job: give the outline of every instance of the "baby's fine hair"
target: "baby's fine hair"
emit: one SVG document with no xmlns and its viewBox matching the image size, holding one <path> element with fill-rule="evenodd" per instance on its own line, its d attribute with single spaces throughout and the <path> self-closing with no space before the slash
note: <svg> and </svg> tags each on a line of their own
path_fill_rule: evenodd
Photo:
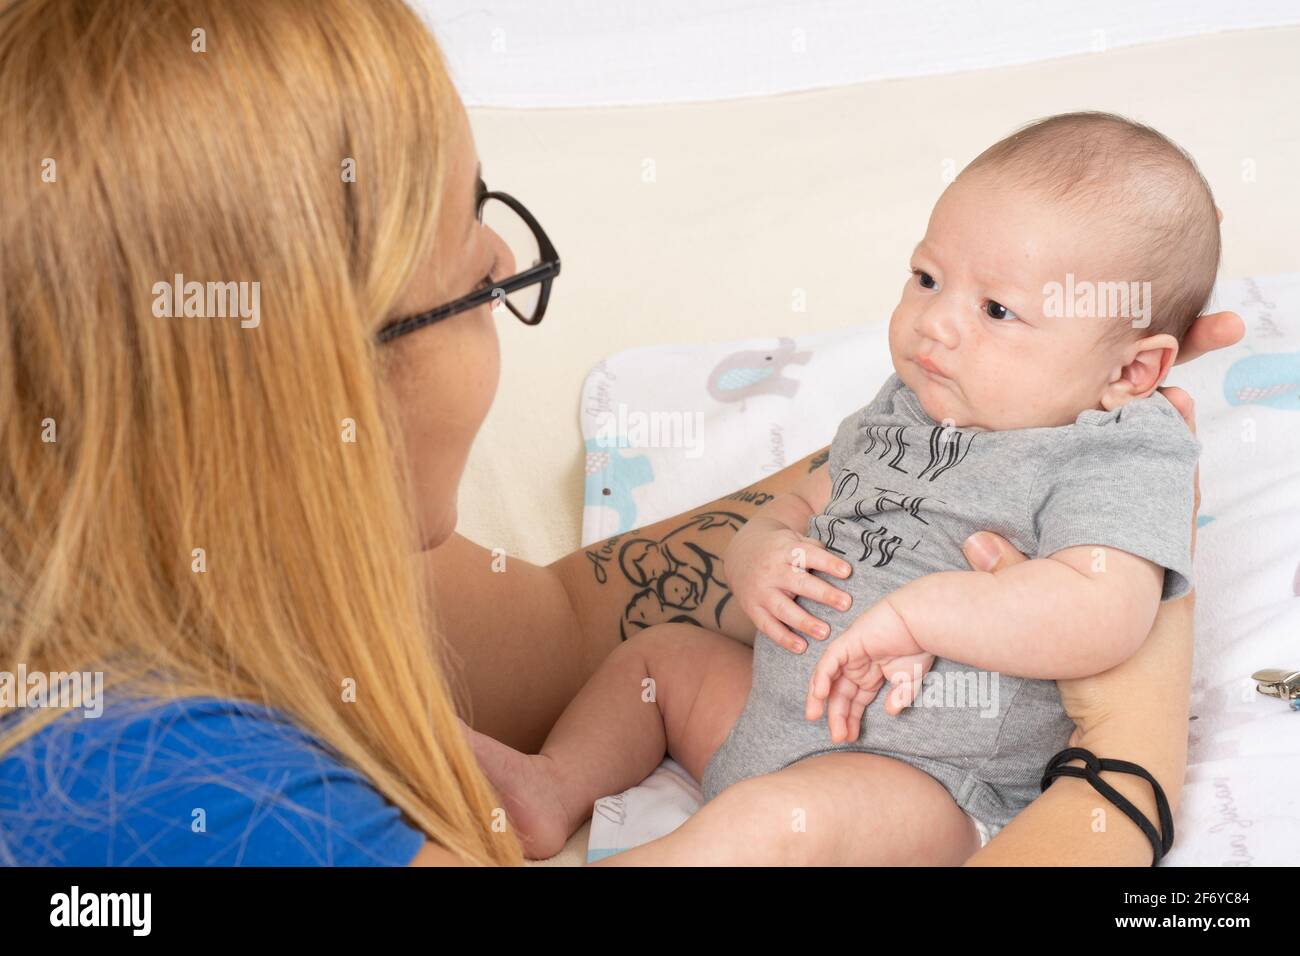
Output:
<svg viewBox="0 0 1300 956">
<path fill-rule="evenodd" d="M 1150 326 L 1137 330 L 1128 321 L 1114 321 L 1102 337 L 1116 339 L 1168 333 L 1180 340 L 1208 304 L 1220 262 L 1221 245 L 1216 205 L 1209 186 L 1189 153 L 1151 127 L 1114 114 L 1090 111 L 1054 115 L 1031 123 L 986 149 L 961 172 L 962 177 L 981 171 L 1012 174 L 1014 185 L 1037 190 L 1098 225 L 1098 242 L 1120 242 L 1112 282 L 1150 282 Z"/>
</svg>

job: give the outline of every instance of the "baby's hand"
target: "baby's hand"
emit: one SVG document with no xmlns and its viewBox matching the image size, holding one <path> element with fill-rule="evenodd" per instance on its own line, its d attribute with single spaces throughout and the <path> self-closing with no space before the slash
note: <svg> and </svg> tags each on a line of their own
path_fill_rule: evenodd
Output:
<svg viewBox="0 0 1300 956">
<path fill-rule="evenodd" d="M 895 716 L 914 701 L 922 680 L 933 664 L 935 658 L 916 643 L 903 619 L 886 599 L 878 602 L 860 616 L 828 647 L 814 670 L 809 687 L 805 716 L 809 720 L 819 720 L 828 699 L 827 721 L 833 743 L 851 742 L 860 736 L 862 716 L 886 679 L 895 686 L 886 703 L 886 712 Z"/>
<path fill-rule="evenodd" d="M 849 609 L 851 600 L 847 594 L 808 571 L 812 568 L 843 579 L 851 573 L 849 564 L 826 550 L 816 541 L 788 529 L 755 530 L 748 534 L 744 531 L 734 537 L 725 557 L 727 581 L 741 609 L 766 637 L 796 653 L 804 651 L 806 642 L 790 631 L 790 627 L 821 640 L 829 637 L 830 627 L 796 604 L 793 598 L 798 595 L 841 610 Z"/>
</svg>

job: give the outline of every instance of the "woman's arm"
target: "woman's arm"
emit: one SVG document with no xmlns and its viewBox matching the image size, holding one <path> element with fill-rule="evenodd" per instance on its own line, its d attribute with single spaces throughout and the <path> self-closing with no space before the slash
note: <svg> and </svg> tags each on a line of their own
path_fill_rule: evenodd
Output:
<svg viewBox="0 0 1300 956">
<path fill-rule="evenodd" d="M 1122 759 L 1143 766 L 1160 784 L 1175 815 L 1179 804 L 1186 771 L 1190 686 L 1194 638 L 1194 590 L 1177 600 L 1161 603 L 1148 638 L 1132 658 L 1100 675 L 1057 682 L 1064 708 L 1077 725 L 1068 746 L 1085 748 L 1100 758 Z M 1138 827 L 1083 779 L 1059 777 L 991 841 L 967 861 L 967 865 L 1150 865 L 1153 850 Z M 997 535 L 979 533 L 967 541 L 966 553 L 974 568 L 989 571 L 1028 560 Z M 1151 784 L 1130 774 L 1104 772 L 1099 775 L 1158 827 L 1156 804 Z M 1195 434 L 1194 408 L 1189 396 L 1179 388 L 1162 389 Z M 1196 515 L 1200 503 L 1199 468 L 1193 480 L 1192 550 L 1196 542 Z M 981 538 L 988 550 L 978 554 L 970 545 Z M 1082 766 L 1082 761 L 1070 761 L 1070 766 Z"/>
<path fill-rule="evenodd" d="M 1077 726 L 1069 742 L 1102 758 L 1122 759 L 1142 765 L 1160 784 L 1176 816 L 1186 771 L 1190 687 L 1193 652 L 1194 590 L 1178 600 L 1161 604 L 1148 639 L 1135 655 L 1121 665 L 1094 677 L 1058 682 L 1064 706 Z M 1060 777 L 968 861 L 966 865 L 1150 865 L 1153 849 L 1138 827 L 1083 779 Z M 1179 364 L 1236 343 L 1244 336 L 1244 322 L 1233 312 L 1199 316 L 1185 336 L 1178 359 Z M 974 568 L 988 571 L 1025 557 L 996 535 L 981 533 L 968 540 L 966 552 Z M 1155 799 L 1149 783 L 1133 775 L 1105 772 L 1100 775 L 1158 827 Z M 1194 407 L 1189 395 L 1177 388 L 1161 389 L 1195 432 Z M 1199 470 L 1195 479 L 1194 512 L 1200 508 Z M 985 544 L 983 554 L 971 543 L 978 538 Z M 1197 540 L 1193 515 L 1192 548 Z"/>
<path fill-rule="evenodd" d="M 525 752 L 536 752 L 559 714 L 612 649 L 641 628 L 667 621 L 689 621 L 752 643 L 753 626 L 732 602 L 720 558 L 732 536 L 759 509 L 828 461 L 828 449 L 823 449 L 752 485 L 678 516 L 621 534 L 578 550 L 544 567 L 510 556 L 500 557 L 459 535 L 419 557 L 438 601 L 442 632 L 451 646 L 471 707 L 466 719 L 474 728 Z"/>
<path fill-rule="evenodd" d="M 589 641 L 606 652 L 617 643 L 654 624 L 685 620 L 752 644 L 754 625 L 733 605 L 723 569 L 722 554 L 738 530 L 763 507 L 794 489 L 807 475 L 827 464 L 830 450 L 825 447 L 761 481 L 681 515 L 613 537 L 566 556 L 552 565 L 564 582 Z"/>
<path fill-rule="evenodd" d="M 1099 756 L 1126 760 L 1142 765 L 1159 782 L 1176 814 L 1186 770 L 1189 691 L 1191 676 L 1194 591 L 1180 599 L 1162 604 L 1149 638 L 1132 659 L 1093 680 L 1104 683 L 1092 713 L 1070 714 L 1088 729 L 1074 734 L 1069 745 L 1082 747 Z M 1148 866 L 1152 858 L 1152 846 L 1135 824 L 1083 779 L 1060 777 L 966 863 L 978 866 L 1105 865 Z M 1154 792 L 1146 780 L 1127 774 L 1103 772 L 1100 777 L 1131 801 L 1137 809 L 1159 828 Z"/>
</svg>

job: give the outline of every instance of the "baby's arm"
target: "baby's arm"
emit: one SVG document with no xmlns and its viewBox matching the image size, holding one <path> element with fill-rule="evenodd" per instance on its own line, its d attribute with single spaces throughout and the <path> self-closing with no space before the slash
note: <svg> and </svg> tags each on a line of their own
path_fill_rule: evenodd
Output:
<svg viewBox="0 0 1300 956">
<path fill-rule="evenodd" d="M 1031 560 L 992 572 L 958 571 L 931 574 L 916 579 L 891 593 L 886 599 L 905 623 L 917 645 L 933 655 L 1010 675 L 1042 679 L 1063 679 L 1095 675 L 1123 662 L 1139 648 L 1152 626 L 1162 594 L 1163 570 L 1158 564 L 1114 548 L 1085 545 L 1062 549 L 1047 558 Z"/>
<path fill-rule="evenodd" d="M 762 512 L 750 519 L 737 535 L 784 529 L 791 530 L 802 537 L 812 517 L 822 512 L 829 502 L 831 489 L 829 468 L 816 468 L 799 480 L 791 490 L 778 496 L 765 506 Z"/>
<path fill-rule="evenodd" d="M 817 721 L 825 712 L 833 743 L 858 738 L 862 716 L 884 680 L 894 685 L 884 709 L 895 716 L 913 701 L 935 656 L 1009 675 L 1051 680 L 1090 676 L 1116 667 L 1136 651 L 1148 633 L 1161 597 L 1163 578 L 1160 566 L 1120 550 L 1089 545 L 1062 549 L 1046 559 L 1031 560 L 990 572 L 959 571 L 930 574 L 909 582 L 866 610 L 830 645 L 816 665 L 808 693 L 804 718 Z"/>
</svg>

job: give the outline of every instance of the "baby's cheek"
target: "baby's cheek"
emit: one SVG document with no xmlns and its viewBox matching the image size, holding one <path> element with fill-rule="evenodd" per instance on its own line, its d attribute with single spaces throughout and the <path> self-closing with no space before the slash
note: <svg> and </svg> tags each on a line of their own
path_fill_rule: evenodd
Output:
<svg viewBox="0 0 1300 956">
<path fill-rule="evenodd" d="M 968 417 L 981 427 L 997 430 L 1020 427 L 1032 419 L 1043 397 L 1039 382 L 1020 368 L 985 369 L 978 382 L 964 390 L 970 407 Z"/>
</svg>

